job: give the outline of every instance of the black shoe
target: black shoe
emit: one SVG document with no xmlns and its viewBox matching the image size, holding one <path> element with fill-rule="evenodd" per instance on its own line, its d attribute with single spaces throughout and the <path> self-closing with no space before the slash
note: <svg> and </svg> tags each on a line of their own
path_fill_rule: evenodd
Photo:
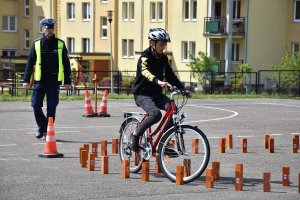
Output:
<svg viewBox="0 0 300 200">
<path fill-rule="evenodd" d="M 130 143 L 129 148 L 133 150 L 131 151 L 137 152 L 139 149 L 139 136 L 131 134 L 130 137 Z"/>
<path fill-rule="evenodd" d="M 38 132 L 36 135 L 37 140 L 38 139 L 41 139 L 44 135 L 44 133 L 42 132 Z"/>
<path fill-rule="evenodd" d="M 166 155 L 170 157 L 170 158 L 174 158 L 179 157 L 179 154 L 173 149 L 169 147 L 166 147 L 164 152 L 165 154 Z"/>
</svg>

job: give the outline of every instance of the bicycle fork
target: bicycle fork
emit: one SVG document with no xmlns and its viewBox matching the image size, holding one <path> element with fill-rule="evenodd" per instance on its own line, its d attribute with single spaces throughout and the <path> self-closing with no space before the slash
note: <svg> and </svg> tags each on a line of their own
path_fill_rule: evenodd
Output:
<svg viewBox="0 0 300 200">
<path fill-rule="evenodd" d="M 179 153 L 179 154 L 184 155 L 186 152 L 184 140 L 183 136 L 184 132 L 184 129 L 183 131 L 180 124 L 182 123 L 182 122 L 184 118 L 184 116 L 181 116 L 180 120 L 178 122 L 176 118 L 180 118 L 176 115 L 173 115 L 173 119 L 175 134 L 175 138 L 177 149 Z"/>
</svg>

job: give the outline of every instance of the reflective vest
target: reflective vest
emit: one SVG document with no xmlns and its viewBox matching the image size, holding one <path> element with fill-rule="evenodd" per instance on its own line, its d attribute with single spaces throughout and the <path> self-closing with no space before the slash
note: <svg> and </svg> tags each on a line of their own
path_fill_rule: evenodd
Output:
<svg viewBox="0 0 300 200">
<path fill-rule="evenodd" d="M 34 76 L 34 80 L 36 81 L 40 81 L 41 79 L 41 40 L 39 40 L 35 42 L 36 61 Z M 64 77 L 63 70 L 64 72 L 64 68 L 62 59 L 63 55 L 62 57 L 64 43 L 62 41 L 58 40 L 58 56 L 59 66 L 58 77 L 58 81 L 62 81 Z"/>
</svg>

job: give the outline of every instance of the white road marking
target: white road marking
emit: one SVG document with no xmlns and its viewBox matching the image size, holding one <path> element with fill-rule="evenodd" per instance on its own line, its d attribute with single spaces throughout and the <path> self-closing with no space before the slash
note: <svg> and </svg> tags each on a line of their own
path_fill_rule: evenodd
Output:
<svg viewBox="0 0 300 200">
<path fill-rule="evenodd" d="M 209 139 L 219 139 L 221 137 L 215 136 L 211 137 L 206 137 Z"/>
<path fill-rule="evenodd" d="M 271 136 L 282 136 L 282 134 L 268 134 Z"/>
<path fill-rule="evenodd" d="M 249 135 L 243 135 L 245 136 L 242 135 L 240 136 L 236 136 L 234 137 L 243 138 L 252 138 L 257 136 Z"/>
<path fill-rule="evenodd" d="M 289 134 L 296 135 L 300 135 L 300 133 L 291 133 Z"/>
<path fill-rule="evenodd" d="M 212 109 L 225 111 L 233 113 L 232 115 L 226 117 L 216 118 L 211 119 L 201 120 L 194 121 L 184 122 L 184 124 L 188 124 L 198 122 L 216 121 L 219 120 L 227 119 L 235 117 L 239 115 L 238 112 L 230 110 L 219 108 L 212 107 L 202 106 L 192 105 L 188 105 L 186 106 L 194 107 L 198 107 Z"/>
<path fill-rule="evenodd" d="M 72 127 L 54 127 L 54 129 L 76 129 L 74 128 L 78 129 L 82 129 L 97 128 L 109 128 L 120 127 L 118 126 L 95 126 L 79 127 L 74 126 Z M 16 129 L 12 128 L 10 129 L 8 128 L 4 129 L 0 129 L 0 131 L 17 131 L 32 130 L 36 130 L 36 128 L 14 128 Z M 69 132 L 71 131 L 66 131 Z"/>
<path fill-rule="evenodd" d="M 0 145 L 0 147 L 5 147 L 12 146 L 16 146 L 18 144 L 6 144 L 4 145 Z"/>
<path fill-rule="evenodd" d="M 71 131 L 55 131 L 55 133 L 77 133 L 81 131 L 73 131 L 69 130 Z M 25 134 L 31 135 L 36 134 L 36 132 L 28 132 Z"/>
</svg>

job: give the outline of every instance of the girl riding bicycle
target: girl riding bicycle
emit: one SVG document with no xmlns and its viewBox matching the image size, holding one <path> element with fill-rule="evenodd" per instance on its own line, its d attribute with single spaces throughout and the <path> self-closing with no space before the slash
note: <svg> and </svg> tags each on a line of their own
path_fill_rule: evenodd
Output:
<svg viewBox="0 0 300 200">
<path fill-rule="evenodd" d="M 148 38 L 150 41 L 150 47 L 143 51 L 138 61 L 137 66 L 137 72 L 133 89 L 133 92 L 135 99 L 136 104 L 140 107 L 149 115 L 138 127 L 132 134 L 130 144 L 130 148 L 135 152 L 139 150 L 139 137 L 142 136 L 146 129 L 150 127 L 160 121 L 162 114 L 160 110 L 166 110 L 170 105 L 170 100 L 167 96 L 163 94 L 162 89 L 169 89 L 175 86 L 180 90 L 184 90 L 184 88 L 177 76 L 174 73 L 168 61 L 168 57 L 162 52 L 166 49 L 167 42 L 170 42 L 170 37 L 167 31 L 161 28 L 156 28 L 154 29 L 150 29 L 148 34 Z M 188 96 L 191 93 L 187 92 Z"/>
</svg>

